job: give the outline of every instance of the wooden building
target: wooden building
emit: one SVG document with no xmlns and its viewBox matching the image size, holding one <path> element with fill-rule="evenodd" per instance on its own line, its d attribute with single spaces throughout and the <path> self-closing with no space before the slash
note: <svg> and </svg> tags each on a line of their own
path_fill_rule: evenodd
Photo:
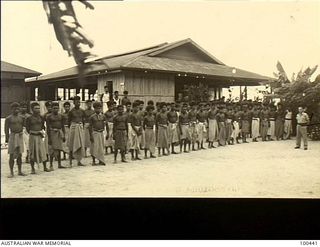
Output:
<svg viewBox="0 0 320 247">
<path fill-rule="evenodd" d="M 102 61 L 104 65 L 89 62 L 90 70 L 86 77 L 86 83 L 80 87 L 77 83 L 78 75 L 78 67 L 73 67 L 68 69 L 31 79 L 26 82 L 27 86 L 31 87 L 33 92 L 37 92 L 35 96 L 41 99 L 48 100 L 56 100 L 59 98 L 66 100 L 78 93 L 82 96 L 82 100 L 86 100 L 94 92 L 103 93 L 104 86 L 108 86 L 111 92 L 117 90 L 122 95 L 123 90 L 129 90 L 130 100 L 141 99 L 145 102 L 149 100 L 171 102 L 178 98 L 179 93 L 183 91 L 184 85 L 204 85 L 209 88 L 212 98 L 220 98 L 222 87 L 237 86 L 254 86 L 269 81 L 271 78 L 247 71 L 225 65 L 225 64 L 206 51 L 190 39 L 184 40 L 172 43 L 165 43 L 150 47 L 117 55 L 103 57 L 95 61 Z"/>
<path fill-rule="evenodd" d="M 6 117 L 11 112 L 10 108 L 10 104 L 15 101 L 23 101 L 30 100 L 30 88 L 26 87 L 25 78 L 37 76 L 41 75 L 41 73 L 33 70 L 29 69 L 13 64 L 7 62 L 1 61 L 1 118 Z"/>
</svg>

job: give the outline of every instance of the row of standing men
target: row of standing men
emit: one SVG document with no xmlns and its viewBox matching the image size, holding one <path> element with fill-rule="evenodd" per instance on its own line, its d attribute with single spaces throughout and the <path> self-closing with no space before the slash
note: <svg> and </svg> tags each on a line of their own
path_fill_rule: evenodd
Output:
<svg viewBox="0 0 320 247">
<path fill-rule="evenodd" d="M 10 142 L 8 151 L 10 155 L 9 161 L 11 176 L 13 176 L 13 160 L 17 158 L 18 174 L 24 175 L 21 170 L 21 155 L 26 149 L 27 155 L 25 160 L 31 164 L 31 173 L 35 174 L 34 163 L 42 163 L 46 172 L 52 171 L 54 158 L 58 161 L 58 168 L 65 168 L 61 163 L 61 152 L 65 160 L 69 154 L 69 167 L 72 167 L 72 160 L 76 158 L 78 166 L 83 166 L 81 159 L 87 156 L 88 148 L 92 157 L 92 165 L 106 165 L 104 157 L 109 148 L 114 155 L 114 162 L 117 162 L 118 153 L 120 153 L 122 162 L 127 162 L 125 155 L 130 151 L 132 160 L 140 160 L 139 154 L 143 149 L 147 159 L 149 151 L 151 158 L 155 158 L 156 146 L 158 150 L 158 156 L 162 155 L 177 154 L 175 148 L 180 145 L 180 152 L 187 152 L 205 149 L 204 144 L 208 142 L 208 148 L 215 148 L 214 143 L 218 146 L 232 145 L 236 143 L 247 143 L 247 137 L 251 137 L 253 142 L 258 142 L 257 138 L 261 137 L 262 141 L 286 139 L 290 138 L 292 118 L 292 113 L 289 109 L 285 110 L 279 104 L 278 109 L 274 106 L 256 102 L 252 105 L 220 102 L 190 103 L 157 103 L 155 109 L 154 102 L 150 101 L 145 109 L 142 101 L 126 102 L 125 106 L 119 105 L 112 101 L 108 102 L 108 110 L 102 114 L 102 104 L 98 102 L 87 101 L 86 109 L 80 109 L 80 98 L 76 96 L 74 100 L 74 106 L 71 110 L 69 101 L 64 103 L 64 113 L 60 114 L 58 102 L 46 102 L 47 112 L 41 117 L 38 102 L 31 104 L 32 115 L 26 112 L 26 105 L 12 104 L 12 114 L 6 118 L 6 140 Z M 46 161 L 50 161 L 50 168 L 46 166 Z M 14 126 L 20 121 L 22 126 Z"/>
</svg>

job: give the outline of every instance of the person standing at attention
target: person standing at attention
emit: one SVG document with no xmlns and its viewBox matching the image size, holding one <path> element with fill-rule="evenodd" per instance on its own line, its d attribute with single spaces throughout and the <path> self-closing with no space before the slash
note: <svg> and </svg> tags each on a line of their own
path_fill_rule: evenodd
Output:
<svg viewBox="0 0 320 247">
<path fill-rule="evenodd" d="M 81 161 L 85 154 L 84 149 L 84 135 L 83 126 L 85 115 L 84 110 L 80 108 L 80 97 L 76 96 L 74 98 L 74 108 L 71 109 L 68 114 L 68 119 L 69 123 L 68 124 L 70 129 L 69 144 L 69 152 L 70 150 L 69 159 L 69 164 L 71 168 L 72 166 L 72 160 L 73 158 L 77 160 L 78 162 L 78 166 L 83 166 L 85 165 L 81 163 Z"/>
<path fill-rule="evenodd" d="M 308 149 L 307 130 L 307 126 L 309 123 L 310 122 L 308 114 L 306 113 L 304 108 L 300 106 L 298 109 L 299 112 L 296 117 L 297 121 L 296 138 L 296 145 L 295 149 L 299 149 L 301 145 L 301 137 L 303 140 L 304 146 L 304 150 L 306 150 Z"/>
<path fill-rule="evenodd" d="M 17 162 L 18 170 L 18 176 L 23 176 L 26 174 L 22 173 L 22 154 L 24 150 L 23 133 L 24 122 L 24 118 L 20 116 L 19 115 L 19 107 L 20 105 L 16 102 L 15 102 L 11 104 L 11 106 L 12 114 L 8 116 L 5 120 L 5 142 L 8 143 L 9 164 L 10 170 L 10 174 L 9 178 L 15 177 L 14 176 L 14 170 L 13 172 L 14 165 L 14 161 L 16 158 Z"/>
</svg>

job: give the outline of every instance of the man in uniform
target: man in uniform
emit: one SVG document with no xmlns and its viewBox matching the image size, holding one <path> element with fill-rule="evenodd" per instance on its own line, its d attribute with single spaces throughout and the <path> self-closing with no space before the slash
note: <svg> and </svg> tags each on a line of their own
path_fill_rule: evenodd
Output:
<svg viewBox="0 0 320 247">
<path fill-rule="evenodd" d="M 231 136 L 232 134 L 233 126 L 234 114 L 231 103 L 227 105 L 227 110 L 225 114 L 226 118 L 226 141 L 229 145 L 234 144 L 234 141 Z"/>
<path fill-rule="evenodd" d="M 129 101 L 130 103 L 130 99 L 128 97 L 128 91 L 124 90 L 126 91 L 123 92 L 124 96 L 121 101 L 121 104 L 124 106 L 126 106 Z"/>
<path fill-rule="evenodd" d="M 8 143 L 9 164 L 10 170 L 10 177 L 11 179 L 14 175 L 14 170 L 13 172 L 14 165 L 14 161 L 16 158 L 17 162 L 18 170 L 18 175 L 23 176 L 26 174 L 22 173 L 22 154 L 24 150 L 23 133 L 24 122 L 24 118 L 19 115 L 19 107 L 20 105 L 16 102 L 15 102 L 11 104 L 11 106 L 12 114 L 8 116 L 5 120 L 5 142 Z"/>
<path fill-rule="evenodd" d="M 52 105 L 52 113 L 48 115 L 47 114 L 46 122 L 48 139 L 48 143 L 51 147 L 52 149 L 52 153 L 50 156 L 50 170 L 53 171 L 53 158 L 55 157 L 58 162 L 58 168 L 65 168 L 65 167 L 61 165 L 61 151 L 63 151 L 63 142 L 65 142 L 65 130 L 64 126 L 65 124 L 63 115 L 59 113 L 59 103 L 57 102 L 53 102 Z"/>
<path fill-rule="evenodd" d="M 290 108 L 288 108 L 285 113 L 284 131 L 284 139 L 286 140 L 290 139 L 290 136 L 292 132 L 292 112 Z"/>
<path fill-rule="evenodd" d="M 303 140 L 304 146 L 304 150 L 306 150 L 308 149 L 307 130 L 307 126 L 309 123 L 310 122 L 308 114 L 303 111 L 305 111 L 304 108 L 300 106 L 298 109 L 299 112 L 298 113 L 296 117 L 297 121 L 296 133 L 296 145 L 295 149 L 299 149 L 301 145 L 301 137 Z"/>
<path fill-rule="evenodd" d="M 268 138 L 271 142 L 272 141 L 275 139 L 275 121 L 277 114 L 275 107 L 272 103 L 269 107 L 270 111 L 269 109 L 269 126 L 267 134 L 268 134 Z"/>
<path fill-rule="evenodd" d="M 70 163 L 69 164 L 71 168 L 72 166 L 72 160 L 73 158 L 77 160 L 78 162 L 78 166 L 83 166 L 85 165 L 81 163 L 81 161 L 85 154 L 84 147 L 84 136 L 83 125 L 85 117 L 85 115 L 84 110 L 80 108 L 80 97 L 75 95 L 74 100 L 74 108 L 71 109 L 68 114 L 68 119 L 69 123 L 68 124 L 70 129 L 69 144 L 69 152 L 70 150 L 69 159 Z"/>
</svg>

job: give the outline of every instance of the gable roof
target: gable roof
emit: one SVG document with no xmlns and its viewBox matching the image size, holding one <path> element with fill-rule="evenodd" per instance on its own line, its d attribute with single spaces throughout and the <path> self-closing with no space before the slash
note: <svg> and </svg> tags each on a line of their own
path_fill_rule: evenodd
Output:
<svg viewBox="0 0 320 247">
<path fill-rule="evenodd" d="M 41 75 L 41 73 L 27 68 L 10 63 L 3 61 L 1 61 L 1 72 L 5 72 L 18 73 L 24 74 L 32 76 L 36 76 Z"/>
<path fill-rule="evenodd" d="M 125 68 L 138 69 L 161 71 L 165 71 L 179 73 L 184 73 L 197 75 L 202 74 L 202 75 L 234 78 L 245 79 L 249 79 L 259 80 L 263 81 L 272 79 L 272 78 L 264 76 L 244 70 L 219 64 L 199 62 L 195 61 L 186 61 L 177 59 L 173 59 L 158 57 L 154 57 L 142 56 L 127 64 L 121 67 Z M 235 73 L 231 72 L 235 69 Z"/>
<path fill-rule="evenodd" d="M 187 39 L 171 43 L 164 43 L 149 47 L 133 51 L 120 54 L 102 57 L 87 63 L 89 67 L 90 73 L 87 75 L 91 75 L 102 72 L 103 73 L 115 70 L 128 69 L 153 70 L 163 72 L 175 72 L 201 74 L 217 76 L 246 78 L 258 81 L 264 81 L 272 79 L 272 78 L 256 74 L 248 71 L 237 69 L 236 74 L 232 74 L 233 67 L 229 67 L 213 56 L 198 45 L 189 38 Z M 205 57 L 207 62 L 189 61 L 178 59 L 168 58 L 160 55 L 169 51 L 187 44 L 190 45 Z M 57 72 L 26 80 L 27 83 L 63 80 L 70 79 L 78 77 L 78 67 L 76 66 Z"/>
</svg>

